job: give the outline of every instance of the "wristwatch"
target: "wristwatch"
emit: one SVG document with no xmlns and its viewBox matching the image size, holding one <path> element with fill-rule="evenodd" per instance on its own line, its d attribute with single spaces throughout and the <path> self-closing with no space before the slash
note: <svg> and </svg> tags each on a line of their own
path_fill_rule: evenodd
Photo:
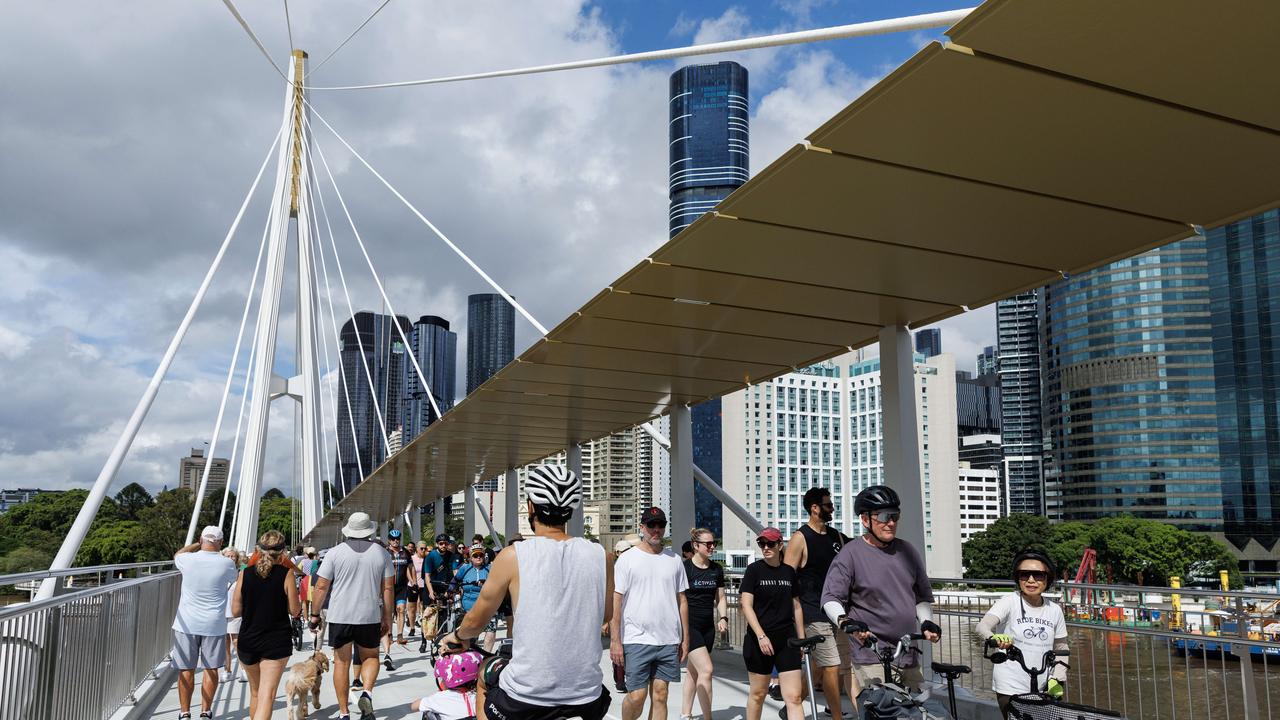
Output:
<svg viewBox="0 0 1280 720">
<path fill-rule="evenodd" d="M 722 620 L 727 622 L 729 620 L 728 616 L 722 616 L 718 618 L 718 620 Z"/>
</svg>

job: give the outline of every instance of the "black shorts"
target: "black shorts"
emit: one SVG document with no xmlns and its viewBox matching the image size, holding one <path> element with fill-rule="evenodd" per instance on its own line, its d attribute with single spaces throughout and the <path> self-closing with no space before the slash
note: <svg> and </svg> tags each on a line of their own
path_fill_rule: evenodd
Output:
<svg viewBox="0 0 1280 720">
<path fill-rule="evenodd" d="M 749 631 L 744 640 L 742 654 L 745 666 L 748 672 L 763 675 L 770 675 L 775 669 L 780 673 L 802 669 L 802 657 L 800 649 L 789 647 L 787 640 L 796 637 L 794 626 L 766 632 L 774 651 L 773 655 L 766 655 L 761 651 L 756 635 Z"/>
<path fill-rule="evenodd" d="M 715 623 L 711 615 L 704 617 L 689 617 L 689 644 L 688 651 L 692 651 L 699 648 L 706 648 L 707 652 L 712 652 L 715 642 Z"/>
<path fill-rule="evenodd" d="M 409 586 L 407 597 L 407 602 L 417 604 L 422 597 L 426 596 L 425 590 L 416 586 Z"/>
<path fill-rule="evenodd" d="M 394 603 L 397 605 L 409 602 L 409 586 L 407 583 L 403 585 L 398 584 L 394 585 Z"/>
<path fill-rule="evenodd" d="M 237 654 L 242 665 L 255 665 L 264 660 L 279 660 L 291 657 L 293 650 L 292 644 L 287 643 L 283 644 L 273 643 L 258 647 L 254 643 L 246 644 L 237 642 Z"/>
<path fill-rule="evenodd" d="M 352 643 L 361 647 L 375 650 L 379 648 L 381 637 L 381 623 L 363 624 L 344 624 L 330 622 L 329 627 L 329 644 L 336 649 Z"/>
<path fill-rule="evenodd" d="M 487 687 L 485 704 L 484 708 L 486 717 L 496 720 L 556 720 L 560 718 L 575 717 L 584 720 L 603 720 L 610 706 L 611 698 L 608 689 L 602 686 L 600 695 L 597 699 L 582 705 L 566 705 L 550 707 L 529 704 L 511 698 L 497 685 Z"/>
</svg>

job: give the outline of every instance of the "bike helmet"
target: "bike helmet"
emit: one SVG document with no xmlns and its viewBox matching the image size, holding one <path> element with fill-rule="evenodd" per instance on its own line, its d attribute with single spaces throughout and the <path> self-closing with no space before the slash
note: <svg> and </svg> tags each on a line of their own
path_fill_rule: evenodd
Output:
<svg viewBox="0 0 1280 720">
<path fill-rule="evenodd" d="M 900 510 L 900 499 L 896 491 L 886 485 L 872 485 L 859 492 L 855 499 L 854 506 L 854 514 L 860 516 L 866 513 L 871 513 L 883 510 Z"/>
<path fill-rule="evenodd" d="M 1033 560 L 1041 562 L 1047 570 L 1048 574 L 1048 580 L 1045 586 L 1046 591 L 1053 586 L 1057 575 L 1055 565 L 1048 555 L 1042 551 L 1034 548 L 1028 548 L 1020 552 L 1014 559 L 1011 569 L 1011 574 L 1016 586 L 1018 579 L 1018 568 L 1021 563 L 1026 560 Z"/>
<path fill-rule="evenodd" d="M 483 657 L 479 652 L 472 650 L 454 654 L 446 655 L 437 660 L 435 664 L 435 671 L 437 682 L 442 689 L 452 689 L 474 683 L 478 677 Z"/>
<path fill-rule="evenodd" d="M 401 531 L 395 529 L 391 529 L 388 533 L 388 537 L 391 539 L 399 539 L 401 536 Z"/>
<path fill-rule="evenodd" d="M 572 510 L 580 505 L 582 492 L 582 484 L 576 473 L 563 466 L 546 464 L 533 466 L 529 469 L 525 485 L 526 497 L 537 507 L 559 510 Z"/>
</svg>

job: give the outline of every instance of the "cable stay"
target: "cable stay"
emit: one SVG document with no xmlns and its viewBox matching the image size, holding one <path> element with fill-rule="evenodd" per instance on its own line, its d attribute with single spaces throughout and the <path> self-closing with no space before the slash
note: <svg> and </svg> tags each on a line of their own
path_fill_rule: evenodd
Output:
<svg viewBox="0 0 1280 720">
<path fill-rule="evenodd" d="M 383 0 L 383 2 L 345 39 L 310 71 L 307 75 L 313 75 L 321 69 L 331 58 L 357 35 L 379 12 L 389 4 L 390 0 Z"/>
</svg>

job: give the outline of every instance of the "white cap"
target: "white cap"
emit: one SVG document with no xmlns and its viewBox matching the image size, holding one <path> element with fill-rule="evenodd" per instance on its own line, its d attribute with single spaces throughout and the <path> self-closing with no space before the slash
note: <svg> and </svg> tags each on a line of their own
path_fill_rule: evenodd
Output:
<svg viewBox="0 0 1280 720">
<path fill-rule="evenodd" d="M 632 548 L 633 546 L 630 542 L 625 539 L 620 539 L 615 543 L 614 550 L 615 553 L 621 553 Z"/>
<path fill-rule="evenodd" d="M 363 512 L 355 512 L 349 518 L 342 530 L 343 535 L 350 538 L 367 538 L 374 534 L 376 530 L 373 522 L 368 514 Z"/>
<path fill-rule="evenodd" d="M 202 531 L 200 536 L 202 540 L 213 542 L 222 542 L 224 538 L 223 532 L 220 527 L 212 525 L 205 527 Z"/>
</svg>

